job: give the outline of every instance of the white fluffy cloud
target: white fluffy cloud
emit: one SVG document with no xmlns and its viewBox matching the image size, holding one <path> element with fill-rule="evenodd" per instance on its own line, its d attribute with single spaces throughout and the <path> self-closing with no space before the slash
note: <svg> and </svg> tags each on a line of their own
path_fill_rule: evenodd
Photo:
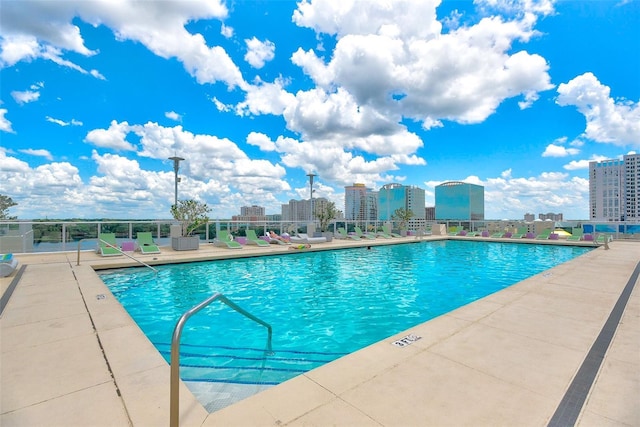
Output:
<svg viewBox="0 0 640 427">
<path fill-rule="evenodd" d="M 580 150 L 573 148 L 567 148 L 563 146 L 554 144 L 549 144 L 546 148 L 542 155 L 544 157 L 565 157 L 570 155 L 574 155 L 579 154 Z"/>
<path fill-rule="evenodd" d="M 115 2 L 108 0 L 85 1 L 81 0 L 49 1 L 26 0 L 3 3 L 2 23 L 0 35 L 1 39 L 0 66 L 11 66 L 20 61 L 28 61 L 38 58 L 49 59 L 59 64 L 99 78 L 105 78 L 96 70 L 87 71 L 64 57 L 67 51 L 86 56 L 99 54 L 97 50 L 88 48 L 78 26 L 72 23 L 75 18 L 96 26 L 104 25 L 110 28 L 118 39 L 140 42 L 156 55 L 165 58 L 177 58 L 199 83 L 225 82 L 229 87 L 246 86 L 239 70 L 224 49 L 218 46 L 209 47 L 201 34 L 192 34 L 184 27 L 191 21 L 202 19 L 224 19 L 229 12 L 221 1 L 193 1 L 167 0 L 160 2 L 141 2 L 130 0 Z"/>
<path fill-rule="evenodd" d="M 586 73 L 573 79 L 567 83 L 560 84 L 557 89 L 558 93 L 557 103 L 562 106 L 567 106 L 571 105 L 577 107 L 578 111 L 585 116 L 586 122 L 585 137 L 594 141 L 604 143 L 609 143 L 619 146 L 630 146 L 636 148 L 640 147 L 640 102 L 635 102 L 622 99 L 616 100 L 610 97 L 610 88 L 604 85 L 591 73 Z"/>
<path fill-rule="evenodd" d="M 0 131 L 10 133 L 14 133 L 14 131 L 12 128 L 12 124 L 5 116 L 8 112 L 8 110 L 3 108 L 1 109 L 0 110 Z"/>
<path fill-rule="evenodd" d="M 117 123 L 115 120 L 111 122 L 109 129 L 95 129 L 90 131 L 85 138 L 85 141 L 99 147 L 108 148 L 118 150 L 135 151 L 136 148 L 125 139 L 131 128 L 127 122 Z"/>
<path fill-rule="evenodd" d="M 40 98 L 40 92 L 36 91 L 27 91 L 11 91 L 11 95 L 17 104 L 21 105 L 36 101 Z"/>
<path fill-rule="evenodd" d="M 43 157 L 50 161 L 53 160 L 53 157 L 49 151 L 44 149 L 23 149 L 18 151 L 30 155 L 36 156 Z"/>
<path fill-rule="evenodd" d="M 254 37 L 251 39 L 246 39 L 245 41 L 247 48 L 247 52 L 244 59 L 255 68 L 259 69 L 263 67 L 265 63 L 272 60 L 275 56 L 275 44 L 269 40 L 261 41 Z"/>
</svg>

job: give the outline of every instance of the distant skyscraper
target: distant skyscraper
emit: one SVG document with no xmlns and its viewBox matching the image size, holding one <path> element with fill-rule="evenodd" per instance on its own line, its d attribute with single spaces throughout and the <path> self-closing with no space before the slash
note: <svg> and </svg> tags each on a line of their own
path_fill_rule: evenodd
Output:
<svg viewBox="0 0 640 427">
<path fill-rule="evenodd" d="M 391 221 L 395 211 L 400 208 L 410 210 L 413 214 L 410 224 L 416 220 L 424 220 L 426 215 L 425 206 L 425 190 L 414 186 L 406 186 L 396 183 L 392 183 L 382 186 L 378 192 L 378 219 L 382 221 Z"/>
<path fill-rule="evenodd" d="M 630 221 L 635 222 L 640 220 L 640 154 L 624 155 L 622 160 L 615 159 L 589 163 L 589 189 L 590 219 L 598 221 Z"/>
<path fill-rule="evenodd" d="M 484 186 L 455 181 L 450 182 L 446 182 L 435 187 L 435 196 L 436 220 L 484 220 Z"/>
<path fill-rule="evenodd" d="M 263 221 L 266 219 L 265 212 L 265 208 L 257 205 L 251 206 L 245 206 L 241 207 L 241 212 L 239 216 L 233 215 L 231 220 L 238 221 Z"/>
<path fill-rule="evenodd" d="M 345 211 L 344 215 L 346 220 L 367 221 L 375 221 L 377 217 L 377 197 L 375 192 L 368 188 L 363 184 L 356 183 L 351 186 L 345 187 Z"/>
<path fill-rule="evenodd" d="M 310 199 L 304 200 L 295 200 L 291 199 L 288 204 L 282 204 L 282 221 L 294 221 L 299 222 L 301 221 L 308 222 L 311 217 L 310 208 L 311 210 L 311 203 Z M 326 198 L 314 198 L 313 206 L 315 210 L 329 202 Z M 314 220 L 315 222 L 315 215 Z"/>
<path fill-rule="evenodd" d="M 545 213 L 547 214 L 540 213 L 539 215 L 538 213 L 538 218 L 543 221 L 548 219 L 554 221 L 563 221 L 563 214 L 561 213 L 556 214 L 554 213 Z"/>
<path fill-rule="evenodd" d="M 265 216 L 265 208 L 260 206 L 254 205 L 250 206 L 245 206 L 241 207 L 241 211 L 240 215 L 243 216 L 255 216 L 260 217 Z"/>
</svg>

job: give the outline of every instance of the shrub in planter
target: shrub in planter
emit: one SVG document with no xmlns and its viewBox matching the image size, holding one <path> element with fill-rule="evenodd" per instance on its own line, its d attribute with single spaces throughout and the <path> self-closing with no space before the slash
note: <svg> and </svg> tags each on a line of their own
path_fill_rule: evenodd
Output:
<svg viewBox="0 0 640 427">
<path fill-rule="evenodd" d="M 181 237 L 172 237 L 172 248 L 175 250 L 185 250 L 198 249 L 199 245 L 199 236 L 194 236 L 193 232 L 202 225 L 207 223 L 209 219 L 207 214 L 211 209 L 204 203 L 192 199 L 188 200 L 180 200 L 177 205 L 172 205 L 171 210 L 172 217 L 181 223 Z"/>
</svg>

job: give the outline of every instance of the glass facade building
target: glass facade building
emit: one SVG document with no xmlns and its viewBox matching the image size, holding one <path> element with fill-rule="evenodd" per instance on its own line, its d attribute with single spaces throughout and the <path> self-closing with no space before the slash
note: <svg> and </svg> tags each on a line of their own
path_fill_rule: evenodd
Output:
<svg viewBox="0 0 640 427">
<path fill-rule="evenodd" d="M 376 193 L 374 192 L 363 184 L 356 183 L 351 186 L 345 187 L 345 219 L 349 220 L 366 221 L 375 221 L 377 216 L 377 202 Z"/>
<path fill-rule="evenodd" d="M 409 210 L 414 214 L 409 223 L 410 227 L 417 220 L 425 220 L 425 190 L 412 186 L 406 186 L 395 183 L 382 186 L 378 193 L 378 219 L 382 221 L 392 221 L 394 213 L 398 208 Z"/>
<path fill-rule="evenodd" d="M 435 187 L 435 212 L 436 220 L 484 220 L 484 186 L 455 181 L 451 182 L 446 182 Z"/>
</svg>

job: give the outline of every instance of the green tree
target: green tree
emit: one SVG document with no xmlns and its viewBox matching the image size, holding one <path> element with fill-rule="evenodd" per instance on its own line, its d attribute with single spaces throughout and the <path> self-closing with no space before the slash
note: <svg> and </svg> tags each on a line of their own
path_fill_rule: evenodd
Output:
<svg viewBox="0 0 640 427">
<path fill-rule="evenodd" d="M 316 206 L 315 213 L 315 217 L 320 221 L 320 227 L 322 231 L 327 231 L 328 226 L 331 221 L 336 218 L 338 212 L 335 207 L 335 202 L 328 202 L 322 203 Z"/>
<path fill-rule="evenodd" d="M 8 215 L 8 209 L 12 207 L 18 205 L 12 199 L 11 197 L 4 195 L 0 195 L 0 220 L 14 220 L 18 217 Z"/>
<path fill-rule="evenodd" d="M 173 218 L 181 222 L 182 228 L 182 235 L 187 236 L 191 235 L 195 229 L 209 221 L 207 214 L 211 209 L 204 203 L 191 199 L 189 200 L 179 200 L 177 205 L 172 205 L 171 212 Z"/>
<path fill-rule="evenodd" d="M 406 230 L 407 225 L 409 221 L 414 215 L 413 211 L 402 208 L 397 208 L 392 215 L 392 219 L 397 222 L 400 230 Z"/>
</svg>

